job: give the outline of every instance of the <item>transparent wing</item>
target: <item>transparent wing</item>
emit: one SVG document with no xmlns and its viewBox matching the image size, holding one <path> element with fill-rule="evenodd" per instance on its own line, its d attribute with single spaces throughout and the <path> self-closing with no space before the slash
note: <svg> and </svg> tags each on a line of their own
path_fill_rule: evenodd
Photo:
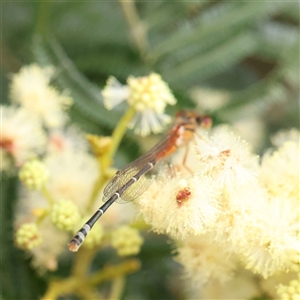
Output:
<svg viewBox="0 0 300 300">
<path fill-rule="evenodd" d="M 116 201 L 118 203 L 126 203 L 131 201 L 135 199 L 139 196 L 149 187 L 153 180 L 152 179 L 145 176 L 141 176 L 139 180 L 127 188 L 122 194 Z M 110 198 L 117 190 L 113 189 L 112 194 L 106 194 L 111 196 L 109 196 L 103 195 L 103 197 L 102 201 L 105 202 L 110 199 Z"/>
<path fill-rule="evenodd" d="M 146 167 L 149 162 L 154 162 L 155 165 L 157 161 L 156 156 L 168 147 L 169 140 L 167 135 L 167 137 L 153 147 L 153 148 L 143 155 L 129 164 L 129 165 L 122 169 L 116 172 L 116 173 L 107 184 L 103 192 L 103 197 L 102 201 L 105 202 L 111 197 L 123 186 L 134 176 L 141 170 Z M 120 198 L 115 202 L 122 203 L 131 201 L 136 198 L 144 192 L 148 187 L 151 183 L 153 181 L 144 176 L 141 176 L 138 181 L 133 184 L 124 191 Z"/>
</svg>

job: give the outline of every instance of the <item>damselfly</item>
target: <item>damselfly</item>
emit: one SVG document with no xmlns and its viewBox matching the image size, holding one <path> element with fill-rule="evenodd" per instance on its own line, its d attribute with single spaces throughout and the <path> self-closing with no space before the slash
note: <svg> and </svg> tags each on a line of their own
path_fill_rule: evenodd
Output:
<svg viewBox="0 0 300 300">
<path fill-rule="evenodd" d="M 206 128 L 211 126 L 211 118 L 205 115 L 200 115 L 193 112 L 180 111 L 176 114 L 174 124 L 166 136 L 151 149 L 143 155 L 129 164 L 124 168 L 116 172 L 116 173 L 108 183 L 104 189 L 103 194 L 103 201 L 105 202 L 94 214 L 75 235 L 69 244 L 69 249 L 74 252 L 78 250 L 87 235 L 96 222 L 114 202 L 121 202 L 122 200 L 126 202 L 133 200 L 143 193 L 148 186 L 147 182 L 149 182 L 144 175 L 148 172 L 161 160 L 171 155 L 180 147 L 188 144 L 188 142 L 192 140 L 197 127 L 200 126 Z"/>
</svg>

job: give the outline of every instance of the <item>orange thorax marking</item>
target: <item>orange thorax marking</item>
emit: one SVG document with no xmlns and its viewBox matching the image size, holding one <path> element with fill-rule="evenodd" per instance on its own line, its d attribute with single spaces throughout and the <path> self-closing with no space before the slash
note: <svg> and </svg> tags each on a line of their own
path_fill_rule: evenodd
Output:
<svg viewBox="0 0 300 300">
<path fill-rule="evenodd" d="M 157 154 L 156 159 L 164 158 L 174 153 L 177 149 L 178 148 L 186 144 L 192 139 L 194 135 L 194 131 L 192 130 L 186 130 L 187 126 L 180 124 L 179 123 L 172 131 L 170 136 L 167 141 L 166 146 L 164 149 Z"/>
</svg>

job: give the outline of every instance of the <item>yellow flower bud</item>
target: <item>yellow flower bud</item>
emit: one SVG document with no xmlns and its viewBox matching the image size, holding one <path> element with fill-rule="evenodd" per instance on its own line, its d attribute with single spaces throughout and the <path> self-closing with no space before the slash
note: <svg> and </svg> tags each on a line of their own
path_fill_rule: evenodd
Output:
<svg viewBox="0 0 300 300">
<path fill-rule="evenodd" d="M 22 249 L 26 250 L 30 250 L 39 245 L 42 241 L 36 224 L 34 223 L 25 223 L 17 230 L 16 235 L 16 242 L 18 246 Z"/>
<path fill-rule="evenodd" d="M 112 245 L 116 250 L 119 256 L 126 256 L 138 254 L 143 241 L 142 237 L 139 234 L 138 230 L 130 227 L 128 226 L 121 226 L 112 233 L 111 242 Z"/>
<path fill-rule="evenodd" d="M 161 114 L 164 110 L 167 104 L 175 105 L 176 101 L 167 84 L 164 82 L 159 74 L 152 73 L 148 76 L 144 77 L 129 77 L 127 81 L 128 85 L 130 88 L 130 94 L 128 99 L 128 103 L 132 106 L 138 111 L 143 111 L 147 109 L 151 109 Z"/>
<path fill-rule="evenodd" d="M 93 228 L 89 233 L 86 238 L 83 244 L 84 247 L 91 249 L 95 247 L 100 245 L 102 241 L 104 234 L 103 228 L 102 227 L 100 223 L 96 223 L 93 227 Z"/>
<path fill-rule="evenodd" d="M 87 139 L 92 149 L 96 156 L 100 156 L 107 152 L 110 148 L 112 143 L 112 141 L 111 137 L 101 136 L 93 135 L 90 134 L 86 135 L 86 139 Z"/>
<path fill-rule="evenodd" d="M 50 218 L 54 225 L 58 228 L 62 230 L 69 231 L 73 231 L 75 225 L 79 219 L 80 215 L 78 211 L 78 207 L 71 201 L 62 199 L 53 205 L 50 216 Z"/>
<path fill-rule="evenodd" d="M 19 178 L 22 183 L 30 190 L 40 190 L 47 183 L 49 175 L 48 171 L 45 166 L 42 162 L 36 159 L 28 161 L 24 164 L 19 173 Z"/>
</svg>

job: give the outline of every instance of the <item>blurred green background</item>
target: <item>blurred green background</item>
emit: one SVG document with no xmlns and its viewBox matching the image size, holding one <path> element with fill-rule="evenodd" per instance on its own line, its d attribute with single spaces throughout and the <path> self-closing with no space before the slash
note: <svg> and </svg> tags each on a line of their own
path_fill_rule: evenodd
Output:
<svg viewBox="0 0 300 300">
<path fill-rule="evenodd" d="M 172 113 L 181 108 L 193 108 L 197 106 L 190 91 L 206 88 L 226 92 L 229 101 L 210 112 L 215 123 L 230 122 L 245 117 L 254 117 L 263 123 L 264 136 L 258 149 L 259 153 L 269 146 L 269 136 L 280 128 L 299 127 L 299 3 L 286 1 L 276 2 L 262 1 L 138 1 L 134 3 L 113 1 L 80 2 L 66 1 L 62 2 L 50 1 L 6 1 L 1 3 L 1 51 L 1 102 L 8 104 L 9 82 L 10 74 L 18 71 L 21 66 L 34 62 L 44 65 L 53 65 L 57 67 L 57 74 L 53 84 L 69 91 L 74 100 L 74 104 L 70 111 L 71 119 L 87 132 L 99 134 L 109 134 L 122 112 L 122 107 L 108 114 L 104 108 L 100 91 L 111 74 L 124 83 L 129 75 L 140 76 L 147 75 L 152 71 L 159 73 L 170 86 L 178 101 L 177 106 L 168 111 Z M 17 184 L 16 178 L 2 177 L 1 184 L 1 291 L 3 299 L 38 299 L 45 291 L 48 274 L 41 278 L 28 266 L 30 259 L 22 252 L 14 248 L 12 223 Z M 140 256 L 143 266 L 141 272 L 129 276 L 123 299 L 184 299 L 184 288 L 178 284 L 180 267 L 171 260 L 170 253 L 172 248 L 166 237 L 149 234 Z M 123 143 L 119 153 L 122 160 L 129 160 L 136 156 L 140 146 L 129 132 L 128 138 L 136 145 L 128 152 L 128 143 Z M 62 262 L 59 275 L 68 274 L 71 257 Z M 95 261 L 94 268 L 100 268 L 104 262 L 103 255 Z"/>
</svg>

